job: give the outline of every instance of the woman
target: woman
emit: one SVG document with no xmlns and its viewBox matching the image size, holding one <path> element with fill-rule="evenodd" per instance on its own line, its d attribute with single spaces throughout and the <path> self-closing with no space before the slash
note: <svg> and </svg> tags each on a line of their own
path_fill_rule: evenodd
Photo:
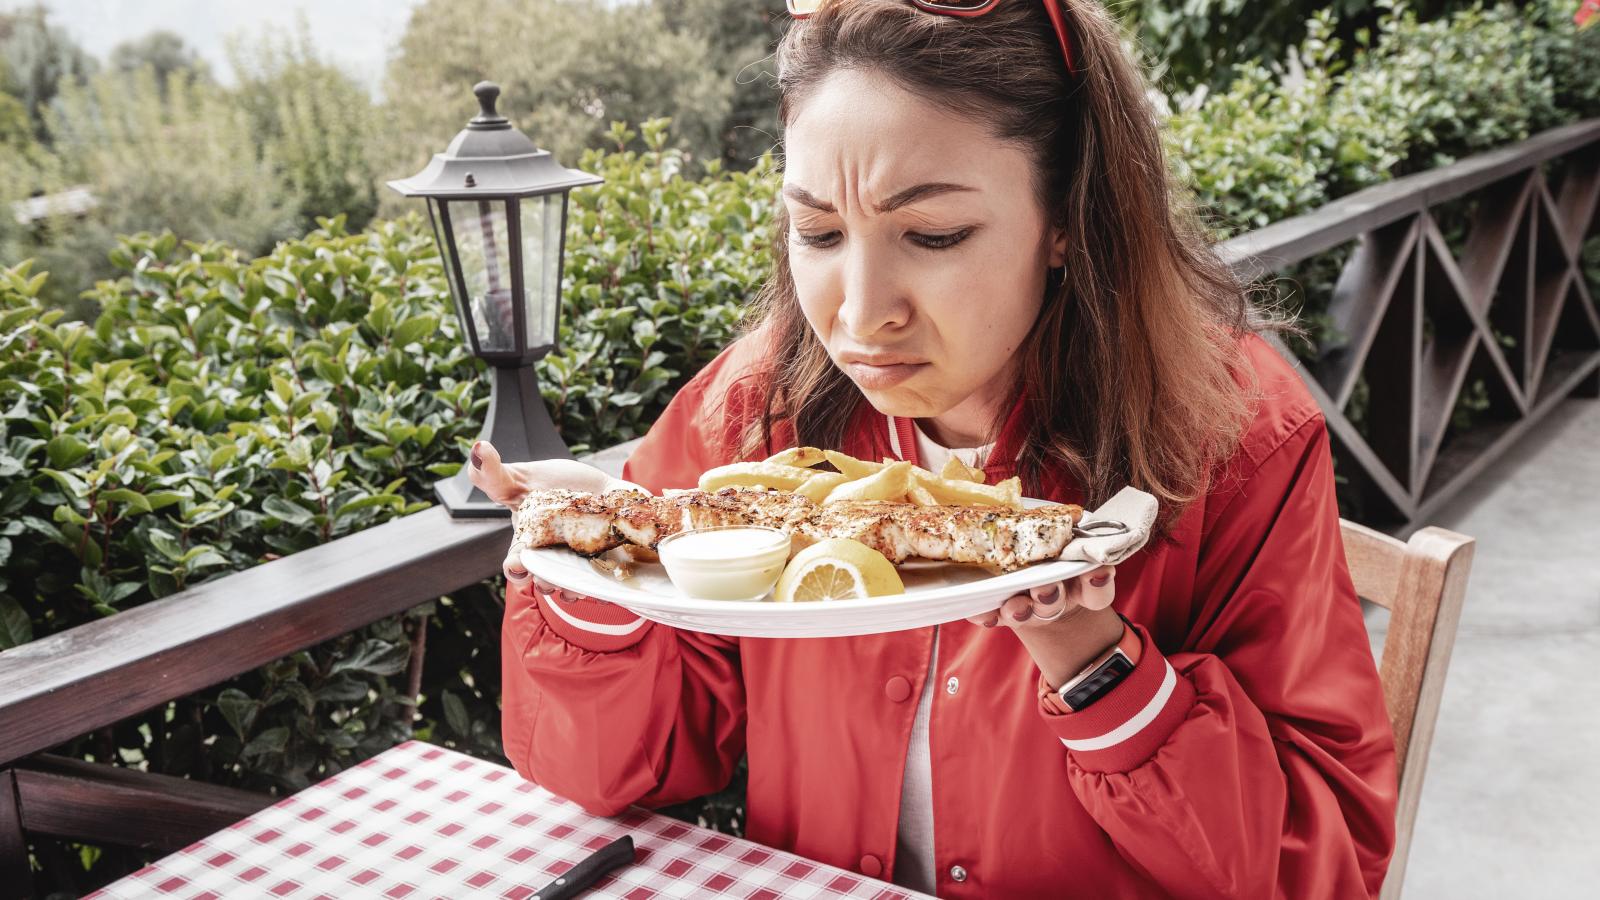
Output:
<svg viewBox="0 0 1600 900">
<path fill-rule="evenodd" d="M 693 485 L 704 469 L 801 444 L 931 463 L 951 454 L 979 463 L 992 481 L 1020 473 L 1028 495 L 1093 507 L 1129 483 L 1161 499 L 1157 540 L 1118 567 L 1013 598 L 977 621 L 867 637 L 819 640 L 742 640 L 681 631 L 532 582 L 511 556 L 503 645 L 505 748 L 519 772 L 599 813 L 681 801 L 725 787 L 741 755 L 749 755 L 748 836 L 763 843 L 947 897 L 1353 897 L 1378 893 L 1392 846 L 1396 768 L 1381 692 L 1340 542 L 1326 429 L 1297 376 L 1250 328 L 1242 291 L 1170 202 L 1158 135 L 1140 76 L 1107 16 L 1086 0 L 1059 0 L 1060 35 L 1040 2 L 1002 2 L 980 16 L 938 15 L 909 0 L 844 0 L 792 25 L 778 49 L 785 169 L 772 272 L 749 331 L 683 387 L 629 460 L 623 477 L 652 491 Z M 578 463 L 503 463 L 487 444 L 472 453 L 475 482 L 512 506 L 532 487 L 609 488 L 616 482 Z M 1098 695 L 1068 703 L 1053 691 L 1120 646 L 1129 661 Z"/>
</svg>

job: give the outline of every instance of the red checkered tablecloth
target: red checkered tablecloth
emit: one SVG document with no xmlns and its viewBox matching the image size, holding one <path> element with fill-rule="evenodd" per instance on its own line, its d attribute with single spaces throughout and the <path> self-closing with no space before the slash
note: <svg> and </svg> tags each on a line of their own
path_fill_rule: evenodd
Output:
<svg viewBox="0 0 1600 900">
<path fill-rule="evenodd" d="M 595 850 L 625 834 L 633 836 L 639 861 L 602 878 L 585 896 L 600 898 L 870 898 L 890 900 L 923 896 L 885 883 L 636 808 L 617 818 L 596 817 L 517 776 L 512 770 L 422 742 L 408 742 L 286 799 L 89 896 L 99 898 L 225 898 L 248 897 L 329 898 L 527 898 Z"/>
</svg>

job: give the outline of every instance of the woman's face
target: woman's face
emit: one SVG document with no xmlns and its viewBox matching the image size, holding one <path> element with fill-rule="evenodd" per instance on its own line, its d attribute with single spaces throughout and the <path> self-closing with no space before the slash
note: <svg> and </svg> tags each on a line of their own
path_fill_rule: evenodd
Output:
<svg viewBox="0 0 1600 900">
<path fill-rule="evenodd" d="M 962 409 L 979 421 L 992 417 L 1014 381 L 1014 355 L 1033 325 L 1042 302 L 1046 269 L 1061 264 L 1062 245 L 1033 194 L 1031 161 L 1023 149 L 994 138 L 983 127 L 954 116 L 875 73 L 842 70 L 829 77 L 797 110 L 786 130 L 783 198 L 791 223 L 788 237 L 793 279 L 804 314 L 832 358 L 881 413 L 931 419 Z"/>
</svg>

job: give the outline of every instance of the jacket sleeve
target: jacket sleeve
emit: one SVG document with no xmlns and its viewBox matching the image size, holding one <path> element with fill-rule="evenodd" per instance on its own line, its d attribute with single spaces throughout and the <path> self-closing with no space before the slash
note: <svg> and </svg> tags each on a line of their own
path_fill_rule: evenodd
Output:
<svg viewBox="0 0 1600 900">
<path fill-rule="evenodd" d="M 1376 668 L 1343 552 L 1326 427 L 1318 414 L 1293 431 L 1226 499 L 1202 537 L 1195 609 L 1202 611 L 1181 651 L 1166 657 L 1142 628 L 1144 651 L 1134 671 L 1113 691 L 1083 712 L 1046 717 L 1064 744 L 1072 789 L 1128 861 L 1176 897 L 1356 897 L 1377 895 L 1392 851 L 1397 790 L 1394 748 Z"/>
<path fill-rule="evenodd" d="M 746 707 L 736 639 L 693 633 L 651 623 L 621 608 L 591 600 L 561 600 L 542 595 L 531 583 L 508 588 L 505 626 L 502 630 L 502 714 L 505 752 L 519 773 L 599 815 L 613 815 L 635 803 L 653 807 L 679 802 L 725 788 L 744 749 Z"/>
<path fill-rule="evenodd" d="M 506 754 L 520 774 L 598 814 L 611 815 L 635 803 L 659 807 L 725 788 L 745 748 L 746 708 L 737 639 L 690 632 L 650 622 L 621 607 L 587 598 L 552 599 L 530 584 L 509 586 L 502 640 L 502 729 Z M 753 357 L 748 339 L 734 343 L 680 389 L 629 459 L 622 476 L 656 493 L 666 488 L 693 486 L 703 470 L 728 461 L 749 392 L 739 389 Z"/>
</svg>

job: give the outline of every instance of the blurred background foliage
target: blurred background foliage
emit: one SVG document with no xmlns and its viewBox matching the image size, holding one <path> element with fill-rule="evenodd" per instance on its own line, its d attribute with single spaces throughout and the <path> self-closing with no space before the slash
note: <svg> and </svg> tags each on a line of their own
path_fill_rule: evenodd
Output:
<svg viewBox="0 0 1600 900">
<path fill-rule="evenodd" d="M 234 45 L 226 85 L 176 33 L 137 35 L 100 61 L 86 54 L 38 7 L 0 15 L 0 651 L 427 506 L 432 480 L 456 470 L 484 412 L 481 366 L 462 350 L 426 227 L 382 182 L 414 172 L 475 113 L 470 85 L 488 77 L 503 85 L 502 111 L 561 159 L 607 179 L 571 196 L 560 349 L 539 365 L 545 397 L 570 446 L 582 453 L 640 436 L 679 386 L 726 343 L 768 269 L 776 136 L 771 47 L 788 22 L 781 0 L 665 0 L 620 6 L 588 0 L 429 0 L 418 6 L 388 65 L 381 101 L 318 52 L 303 25 Z M 1305 212 L 1345 194 L 1600 112 L 1600 29 L 1576 33 L 1569 0 L 1513 4 L 1188 0 L 1113 5 L 1155 76 L 1174 177 L 1218 239 Z M 71 743 L 62 753 L 259 789 L 289 792 L 413 735 L 499 759 L 499 585 L 492 580 Z M 1309 352 L 1333 339 L 1320 311 L 1341 259 L 1332 253 L 1283 274 L 1266 293 L 1305 317 Z M 73 890 L 106 880 L 139 861 L 128 853 L 38 845 L 48 882 Z M 734 830 L 742 818 L 738 788 L 676 812 Z M 1600 276 L 1600 243 L 1590 242 L 1590 281 Z M 425 642 L 426 667 L 409 662 Z"/>
<path fill-rule="evenodd" d="M 63 201 L 52 214 L 0 215 L 0 262 L 32 258 L 51 275 L 43 299 L 79 319 L 93 315 L 83 293 L 114 272 L 106 256 L 117 235 L 169 229 L 182 240 L 221 240 L 251 255 L 265 254 L 278 240 L 310 233 L 319 217 L 342 215 L 353 231 L 408 208 L 383 182 L 415 172 L 473 114 L 469 86 L 487 77 L 503 84 L 503 112 L 561 159 L 576 162 L 585 150 L 613 148 L 612 124 L 671 116 L 671 147 L 682 152 L 684 178 L 749 170 L 777 144 L 771 48 L 789 22 L 782 0 L 662 0 L 625 4 L 586 0 L 427 0 L 416 7 L 389 60 L 380 100 L 319 53 L 303 23 L 234 42 L 225 86 L 180 35 L 165 31 L 132 37 L 100 61 L 83 52 L 41 6 L 0 14 L 0 201 L 88 196 L 87 208 Z M 1593 77 L 1600 39 L 1574 32 L 1568 0 L 1487 6 L 1457 2 L 1190 0 L 1114 3 L 1132 45 L 1144 54 L 1170 118 L 1170 146 L 1176 173 L 1223 235 L 1301 212 L 1351 190 L 1504 142 L 1594 110 L 1600 85 Z"/>
</svg>

